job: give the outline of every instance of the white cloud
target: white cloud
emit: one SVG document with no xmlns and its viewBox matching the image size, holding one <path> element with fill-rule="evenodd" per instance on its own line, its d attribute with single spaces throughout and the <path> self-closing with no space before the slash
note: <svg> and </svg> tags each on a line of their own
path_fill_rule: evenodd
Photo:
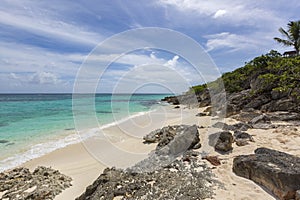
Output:
<svg viewBox="0 0 300 200">
<path fill-rule="evenodd" d="M 213 18 L 218 18 L 223 16 L 228 12 L 225 10 L 221 9 L 219 10 L 214 14 Z"/>
<path fill-rule="evenodd" d="M 249 36 L 247 35 L 240 35 L 232 33 L 227 32 L 223 32 L 221 33 L 204 36 L 208 39 L 207 40 L 206 47 L 207 51 L 211 51 L 221 49 L 223 48 L 227 48 L 227 50 L 235 51 L 248 50 L 255 50 L 265 48 L 270 45 L 268 41 L 269 40 L 262 40 L 266 38 L 260 38 L 256 35 Z"/>
<path fill-rule="evenodd" d="M 41 5 L 28 2 L 17 2 L 9 1 L 11 2 L 6 2 L 6 6 L 0 7 L 0 23 L 6 25 L 32 33 L 43 37 L 47 37 L 56 39 L 80 44 L 85 45 L 94 46 L 104 39 L 104 37 L 98 33 L 92 32 L 81 27 L 65 21 L 64 20 L 63 16 L 58 17 L 53 15 L 49 10 L 45 10 Z"/>
<path fill-rule="evenodd" d="M 211 22 L 208 20 L 216 18 L 221 19 L 228 25 L 238 26 L 239 25 L 257 27 L 265 27 L 263 28 L 271 27 L 275 25 L 280 25 L 286 22 L 284 18 L 276 13 L 275 10 L 271 9 L 272 2 L 262 4 L 261 1 L 246 0 L 242 1 L 236 0 L 216 0 L 210 1 L 188 0 L 159 0 L 157 4 L 164 6 L 168 8 L 168 10 L 175 9 L 180 12 L 185 14 L 185 16 L 191 18 L 191 19 L 183 21 L 185 22 L 189 21 L 193 22 L 192 18 L 193 19 L 202 19 L 202 23 L 206 25 L 205 20 Z M 177 24 L 180 20 L 180 18 L 177 18 Z"/>
<path fill-rule="evenodd" d="M 29 82 L 35 84 L 53 84 L 55 85 L 63 82 L 60 80 L 59 80 L 58 76 L 52 73 L 48 72 L 37 72 L 35 73 L 30 77 Z"/>
<path fill-rule="evenodd" d="M 178 55 L 175 55 L 172 59 L 167 61 L 164 65 L 170 67 L 171 68 L 175 68 L 177 65 L 179 57 Z"/>
</svg>

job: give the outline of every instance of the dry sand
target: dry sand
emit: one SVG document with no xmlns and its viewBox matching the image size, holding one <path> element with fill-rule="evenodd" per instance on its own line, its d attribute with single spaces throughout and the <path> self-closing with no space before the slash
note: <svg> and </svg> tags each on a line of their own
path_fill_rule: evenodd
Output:
<svg viewBox="0 0 300 200">
<path fill-rule="evenodd" d="M 100 131 L 98 136 L 86 140 L 80 143 L 71 145 L 57 150 L 39 158 L 31 160 L 23 165 L 32 170 L 39 165 L 46 166 L 50 166 L 73 178 L 72 182 L 73 186 L 65 190 L 54 199 L 59 200 L 74 199 L 84 192 L 86 187 L 92 183 L 101 173 L 105 168 L 115 166 L 119 168 L 125 168 L 147 157 L 148 153 L 155 148 L 155 144 L 151 145 L 142 144 L 142 137 L 152 131 L 159 128 L 169 125 L 188 124 L 190 125 L 195 124 L 206 127 L 216 122 L 210 117 L 196 117 L 195 115 L 204 109 L 189 109 L 185 108 L 175 109 L 171 106 L 164 106 L 157 110 L 128 120 Z M 300 134 L 298 130 L 290 131 L 290 128 L 273 130 L 262 130 L 254 129 L 247 131 L 254 136 L 255 142 L 243 147 L 234 146 L 233 152 L 226 155 L 220 155 L 207 146 L 207 135 L 218 129 L 207 128 L 205 129 L 199 129 L 203 146 L 199 151 L 203 151 L 207 152 L 211 155 L 218 155 L 221 160 L 222 166 L 214 167 L 207 163 L 212 167 L 217 179 L 224 184 L 224 188 L 218 188 L 215 192 L 216 194 L 215 199 L 241 200 L 260 199 L 268 200 L 275 199 L 262 188 L 251 181 L 237 176 L 232 171 L 232 161 L 235 156 L 243 154 L 252 154 L 257 147 L 267 147 L 300 156 L 300 150 L 298 145 L 300 142 Z M 234 119 L 224 119 L 228 123 L 235 123 Z"/>
</svg>

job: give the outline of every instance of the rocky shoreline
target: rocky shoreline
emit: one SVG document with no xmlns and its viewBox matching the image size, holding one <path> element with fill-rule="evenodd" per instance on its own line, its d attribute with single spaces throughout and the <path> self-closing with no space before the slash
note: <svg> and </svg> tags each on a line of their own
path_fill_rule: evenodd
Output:
<svg viewBox="0 0 300 200">
<path fill-rule="evenodd" d="M 210 126 L 217 130 L 209 136 L 209 143 L 215 150 L 215 155 L 205 155 L 201 153 L 200 149 L 204 141 L 200 141 L 201 131 L 209 127 L 193 125 L 178 125 L 168 126 L 155 130 L 143 137 L 145 145 L 152 143 L 157 144 L 155 150 L 144 160 L 127 169 L 106 168 L 93 184 L 87 187 L 85 192 L 77 198 L 78 200 L 91 199 L 209 199 L 215 198 L 215 191 L 224 188 L 224 183 L 216 177 L 214 171 L 224 165 L 224 156 L 229 155 L 234 151 L 257 142 L 255 135 L 251 134 L 252 130 L 267 130 L 279 131 L 284 129 L 288 135 L 299 137 L 299 122 L 294 120 L 298 117 L 288 112 L 272 113 L 263 113 L 258 110 L 253 111 L 242 111 L 231 117 L 239 121 L 231 123 L 218 122 Z M 300 188 L 298 179 L 300 175 L 299 157 L 269 148 L 257 148 L 254 153 L 249 151 L 245 154 L 239 154 L 233 157 L 231 170 L 237 175 L 253 181 L 278 199 L 294 199 L 299 200 Z M 71 179 L 50 168 L 39 167 L 31 173 L 27 168 L 17 168 L 0 174 L 0 199 L 52 199 L 63 190 L 71 186 Z M 201 114 L 197 114 L 197 118 L 205 118 L 211 115 L 211 110 L 208 106 Z M 281 123 L 288 121 L 289 125 Z M 287 141 L 282 140 L 283 144 Z"/>
<path fill-rule="evenodd" d="M 86 192 L 76 199 L 78 200 L 93 199 L 112 199 L 116 198 L 123 199 L 199 199 L 214 198 L 214 190 L 223 185 L 214 177 L 212 169 L 223 164 L 218 156 L 202 155 L 197 149 L 201 147 L 198 130 L 203 127 L 181 125 L 164 127 L 154 131 L 144 137 L 144 143 L 157 143 L 157 147 L 148 158 L 128 169 L 124 170 L 112 168 L 107 168 L 93 184 L 87 188 Z M 299 158 L 282 152 L 266 148 L 258 148 L 253 155 L 240 155 L 233 159 L 233 172 L 237 175 L 249 179 L 262 186 L 276 198 L 283 200 L 290 199 L 294 199 L 299 200 L 300 186 L 300 175 Z M 252 118 L 247 122 L 241 122 L 229 125 L 229 124 L 219 122 L 211 126 L 221 130 L 209 136 L 209 142 L 220 155 L 226 154 L 230 154 L 233 149 L 233 144 L 238 148 L 249 144 L 255 142 L 253 136 L 245 131 L 256 129 L 272 129 L 279 126 L 265 114 L 256 114 L 252 113 Z M 236 118 L 246 117 L 242 114 Z M 182 138 L 188 138 L 188 141 Z M 291 175 L 294 179 L 290 179 Z"/>
</svg>

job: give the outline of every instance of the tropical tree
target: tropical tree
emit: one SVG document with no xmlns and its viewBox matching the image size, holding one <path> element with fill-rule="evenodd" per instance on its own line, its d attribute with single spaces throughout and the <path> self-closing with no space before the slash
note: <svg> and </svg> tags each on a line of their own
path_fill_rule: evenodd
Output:
<svg viewBox="0 0 300 200">
<path fill-rule="evenodd" d="M 282 29 L 284 28 L 279 28 L 279 32 L 284 36 L 287 38 L 285 39 L 283 39 L 275 37 L 274 40 L 275 40 L 280 43 L 284 45 L 285 46 L 293 46 L 295 50 L 297 55 L 299 55 L 300 47 L 300 20 L 298 21 L 290 21 L 287 25 L 287 30 Z"/>
</svg>

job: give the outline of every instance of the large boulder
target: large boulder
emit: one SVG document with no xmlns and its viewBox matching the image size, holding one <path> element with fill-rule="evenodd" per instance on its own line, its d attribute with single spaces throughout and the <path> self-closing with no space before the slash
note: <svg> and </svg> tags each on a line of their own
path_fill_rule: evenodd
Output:
<svg viewBox="0 0 300 200">
<path fill-rule="evenodd" d="M 180 156 L 190 149 L 196 149 L 202 147 L 200 142 L 198 129 L 196 125 L 191 126 L 187 125 L 181 125 L 179 126 L 168 126 L 150 133 L 150 135 L 156 134 L 155 138 L 159 138 L 157 147 L 156 147 L 155 151 L 151 152 L 149 156 L 132 167 L 132 171 L 141 171 L 145 172 L 146 171 L 151 172 L 168 165 L 173 162 L 176 158 Z"/>
<path fill-rule="evenodd" d="M 270 190 L 275 196 L 282 200 L 296 199 L 296 191 L 300 189 L 300 158 L 286 153 L 270 149 L 264 148 L 259 148 L 255 150 L 255 154 L 249 155 L 241 155 L 236 157 L 233 161 L 233 171 L 236 175 L 252 180 L 258 184 L 262 185 L 266 188 Z"/>
<path fill-rule="evenodd" d="M 144 143 L 158 143 L 156 149 L 158 150 L 166 146 L 167 146 L 171 141 L 173 146 L 174 144 L 172 143 L 178 143 L 182 145 L 182 146 L 186 145 L 188 149 L 189 148 L 193 148 L 199 146 L 200 141 L 199 137 L 199 133 L 196 125 L 191 126 L 187 125 L 176 125 L 172 126 L 167 126 L 160 129 L 155 130 L 145 136 L 144 137 Z"/>
<path fill-rule="evenodd" d="M 231 151 L 233 149 L 232 144 L 234 140 L 233 136 L 232 135 L 229 131 L 222 131 L 224 132 L 220 132 L 212 134 L 209 137 L 209 144 L 210 146 L 214 146 L 215 150 L 221 152 L 221 153 L 225 153 Z"/>
</svg>

